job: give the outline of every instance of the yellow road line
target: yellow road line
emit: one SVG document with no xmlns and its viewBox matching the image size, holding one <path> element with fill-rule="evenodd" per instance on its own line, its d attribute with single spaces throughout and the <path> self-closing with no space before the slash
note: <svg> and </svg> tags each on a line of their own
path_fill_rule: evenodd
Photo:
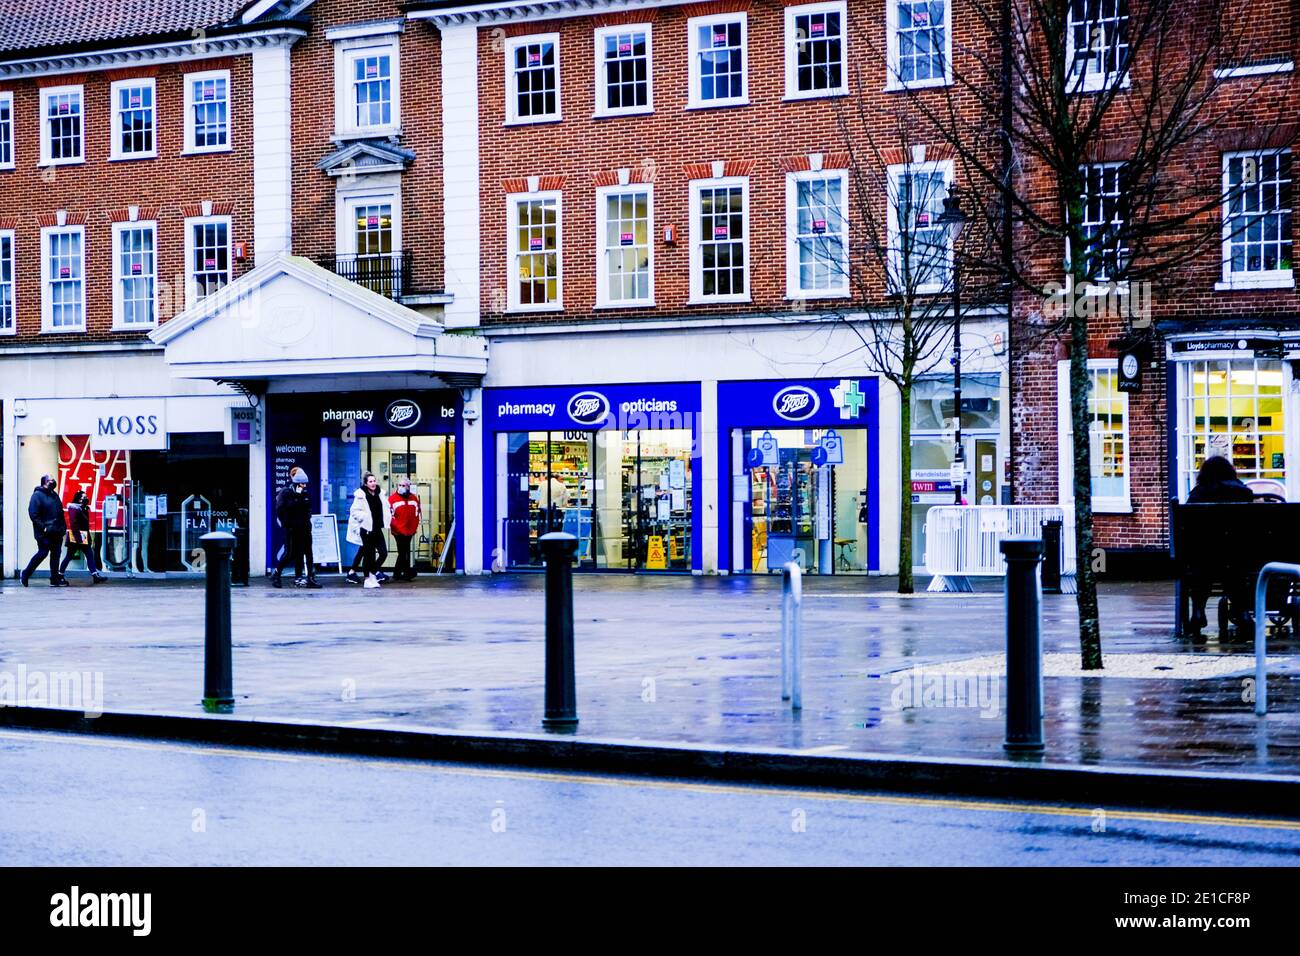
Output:
<svg viewBox="0 0 1300 956">
<path fill-rule="evenodd" d="M 828 802 L 842 802 L 878 806 L 921 807 L 1010 814 L 1045 815 L 1072 818 L 1091 818 L 1101 809 L 1109 820 L 1215 826 L 1300 832 L 1300 821 L 1219 815 L 1068 806 L 845 792 L 663 780 L 649 777 L 620 777 L 577 773 L 473 767 L 450 763 L 424 762 L 401 758 L 374 758 L 308 753 L 297 755 L 271 754 L 251 749 L 216 748 L 201 744 L 179 744 L 65 735 L 56 733 L 0 731 L 0 739 L 29 740 L 35 737 L 45 741 L 125 749 L 244 758 L 287 763 L 327 762 L 407 772 L 434 773 L 468 777 L 572 783 L 582 785 L 649 789 L 693 793 L 777 797 Z"/>
</svg>

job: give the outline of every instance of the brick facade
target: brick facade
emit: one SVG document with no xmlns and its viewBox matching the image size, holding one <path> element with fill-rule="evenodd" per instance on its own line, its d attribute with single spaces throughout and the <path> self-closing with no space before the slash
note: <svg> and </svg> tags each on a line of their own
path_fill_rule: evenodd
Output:
<svg viewBox="0 0 1300 956">
<path fill-rule="evenodd" d="M 1200 212 L 1177 239 L 1209 238 L 1195 256 L 1157 279 L 1151 287 L 1152 363 L 1144 369 L 1142 392 L 1129 396 L 1128 441 L 1132 514 L 1096 514 L 1095 539 L 1100 548 L 1162 550 L 1168 547 L 1169 470 L 1176 449 L 1170 448 L 1170 418 L 1177 410 L 1167 407 L 1168 380 L 1176 371 L 1165 359 L 1165 340 L 1160 331 L 1192 331 L 1231 317 L 1295 321 L 1300 300 L 1295 290 L 1215 291 L 1222 274 L 1220 245 L 1215 236 L 1223 220 L 1218 207 Z M 1223 152 L 1268 148 L 1295 142 L 1297 86 L 1294 72 L 1224 79 L 1212 102 L 1216 126 L 1210 141 L 1180 150 L 1162 172 L 1170 184 L 1170 214 L 1188 213 L 1202 207 L 1219 190 Z M 1068 333 L 1043 337 L 1041 299 L 1018 294 L 1013 315 L 1015 348 L 1011 370 L 1014 495 L 1018 503 L 1054 503 L 1058 501 L 1058 362 L 1068 359 Z M 1237 62 L 1216 67 L 1294 59 L 1298 47 L 1289 5 L 1278 4 L 1278 16 L 1263 16 L 1256 3 L 1233 24 L 1251 24 L 1242 32 Z M 1132 333 L 1127 318 L 1106 315 L 1090 323 L 1089 358 L 1117 359 L 1115 343 Z M 1062 280 L 1063 243 L 1038 243 L 1028 257 L 1032 271 L 1044 285 Z M 1095 162 L 1122 161 L 1137 130 L 1126 126 L 1119 108 Z M 1045 179 L 1028 166 L 1022 170 L 1020 189 L 1046 209 L 1061 208 Z M 1135 88 L 1149 87 L 1150 61 L 1139 56 L 1132 66 Z"/>
<path fill-rule="evenodd" d="M 716 2 L 486 27 L 479 29 L 479 59 L 483 324 L 527 323 L 795 312 L 818 308 L 818 299 L 793 304 L 786 297 L 786 172 L 808 168 L 810 154 L 822 154 L 824 169 L 844 168 L 847 137 L 859 137 L 862 124 L 871 124 L 876 142 L 889 144 L 905 97 L 886 92 L 885 5 L 879 0 L 847 3 L 847 95 L 785 100 L 785 4 L 766 0 Z M 690 181 L 711 176 L 714 162 L 725 163 L 724 174 L 749 176 L 750 303 L 689 305 Z M 530 176 L 563 178 L 561 255 L 563 311 L 518 315 L 507 312 L 506 197 Z M 653 183 L 654 307 L 596 307 L 596 187 L 616 182 L 619 169 L 629 170 L 629 181 Z M 746 11 L 748 105 L 688 109 L 689 65 L 688 20 L 692 17 Z M 594 31 L 604 25 L 652 24 L 653 114 L 596 117 Z M 506 38 L 559 33 L 560 121 L 506 125 Z M 959 57 L 990 42 L 975 23 L 958 19 L 953 48 Z M 938 104 L 949 91 L 922 92 Z M 663 241 L 666 226 L 676 229 L 674 244 Z M 966 95 L 957 92 L 958 109 L 966 109 Z"/>
<path fill-rule="evenodd" d="M 15 230 L 17 339 L 49 344 L 93 340 L 140 340 L 147 332 L 121 332 L 112 330 L 112 225 L 129 205 L 141 206 L 140 220 L 156 213 L 158 301 L 160 322 L 184 309 L 184 219 L 187 207 L 200 207 L 205 200 L 228 209 L 232 219 L 231 241 L 246 243 L 247 261 L 231 263 L 235 277 L 253 266 L 253 174 L 252 75 L 250 57 L 244 56 L 20 80 L 0 80 L 0 91 L 13 91 L 15 169 L 0 170 L 0 218 L 12 220 Z M 85 222 L 85 332 L 41 334 L 41 225 L 52 224 L 58 210 L 67 211 L 67 223 Z M 230 152 L 181 156 L 184 134 L 184 74 L 230 69 Z M 156 158 L 110 161 L 110 86 L 115 80 L 154 76 L 156 87 L 155 114 Z M 44 87 L 83 84 L 84 163 L 40 168 L 40 90 Z"/>
<path fill-rule="evenodd" d="M 311 7 L 312 25 L 308 36 L 295 45 L 292 52 L 293 122 L 293 208 L 295 253 L 312 257 L 344 251 L 336 248 L 336 180 L 315 165 L 335 149 L 335 77 L 334 44 L 324 35 L 327 28 L 338 25 L 400 19 L 402 12 L 397 0 L 371 0 L 351 4 L 338 0 L 319 0 Z M 442 151 L 440 38 L 436 29 L 424 21 L 408 21 L 400 37 L 400 83 L 401 147 L 415 152 L 415 158 L 401 176 L 401 245 L 414 252 L 412 288 L 422 293 L 443 291 Z"/>
</svg>

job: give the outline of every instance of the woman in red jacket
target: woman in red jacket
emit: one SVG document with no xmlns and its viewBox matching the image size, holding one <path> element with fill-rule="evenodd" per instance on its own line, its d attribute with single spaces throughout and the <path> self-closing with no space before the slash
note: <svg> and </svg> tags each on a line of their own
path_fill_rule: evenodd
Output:
<svg viewBox="0 0 1300 956">
<path fill-rule="evenodd" d="M 421 514 L 421 504 L 418 495 L 412 493 L 410 479 L 404 478 L 398 482 L 397 490 L 388 499 L 392 517 L 390 529 L 395 541 L 398 553 L 394 574 L 395 580 L 415 580 L 416 574 L 411 562 L 411 546 L 413 537 L 418 532 Z"/>
</svg>

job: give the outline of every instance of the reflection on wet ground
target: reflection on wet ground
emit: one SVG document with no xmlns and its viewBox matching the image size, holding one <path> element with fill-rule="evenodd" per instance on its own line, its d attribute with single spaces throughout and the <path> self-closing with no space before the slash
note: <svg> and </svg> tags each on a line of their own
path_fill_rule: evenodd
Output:
<svg viewBox="0 0 1300 956">
<path fill-rule="evenodd" d="M 1004 643 L 1001 592 L 899 597 L 888 579 L 843 578 L 806 580 L 804 711 L 795 717 L 779 700 L 779 580 L 587 575 L 575 579 L 580 737 L 733 746 L 1001 758 L 1003 677 L 980 672 L 949 688 L 928 669 L 937 663 L 999 654 Z M 542 577 L 516 576 L 430 580 L 365 592 L 335 582 L 321 592 L 276 591 L 262 585 L 234 591 L 236 716 L 360 725 L 536 733 L 542 729 Z M 1240 672 L 1205 680 L 1057 677 L 1045 679 L 1048 761 L 1300 774 L 1300 670 L 1291 659 L 1300 643 L 1288 638 L 1270 643 L 1270 654 L 1282 658 L 1269 683 L 1271 714 L 1261 720 L 1252 713 L 1250 646 L 1189 645 L 1173 639 L 1170 583 L 1105 585 L 1101 604 L 1106 654 L 1154 653 L 1241 656 Z M 25 589 L 7 581 L 0 592 L 0 671 L 102 671 L 106 710 L 197 714 L 201 685 L 203 591 L 200 583 L 115 583 L 103 588 Z M 1072 596 L 1044 597 L 1044 650 L 1077 653 Z"/>
</svg>

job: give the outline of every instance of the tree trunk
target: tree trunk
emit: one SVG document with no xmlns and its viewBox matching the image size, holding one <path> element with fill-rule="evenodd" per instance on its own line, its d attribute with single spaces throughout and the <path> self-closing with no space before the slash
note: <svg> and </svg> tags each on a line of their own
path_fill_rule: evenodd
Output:
<svg viewBox="0 0 1300 956">
<path fill-rule="evenodd" d="M 1075 522 L 1077 601 L 1082 668 L 1086 670 L 1102 669 L 1103 665 L 1100 638 L 1099 615 L 1096 582 L 1092 564 L 1093 545 L 1090 437 L 1091 417 L 1089 413 L 1088 324 L 1084 316 L 1074 315 L 1071 321 L 1071 350 L 1069 375 L 1073 444 L 1073 490 Z M 1076 277 L 1074 295 L 1081 295 L 1082 284 Z"/>
<path fill-rule="evenodd" d="M 899 388 L 901 405 L 900 440 L 900 461 L 901 473 L 900 510 L 901 518 L 899 556 L 899 570 L 898 593 L 909 594 L 914 592 L 913 567 L 913 515 L 911 482 L 912 460 L 910 437 L 911 416 L 910 401 L 912 386 L 910 376 L 905 376 Z"/>
</svg>

